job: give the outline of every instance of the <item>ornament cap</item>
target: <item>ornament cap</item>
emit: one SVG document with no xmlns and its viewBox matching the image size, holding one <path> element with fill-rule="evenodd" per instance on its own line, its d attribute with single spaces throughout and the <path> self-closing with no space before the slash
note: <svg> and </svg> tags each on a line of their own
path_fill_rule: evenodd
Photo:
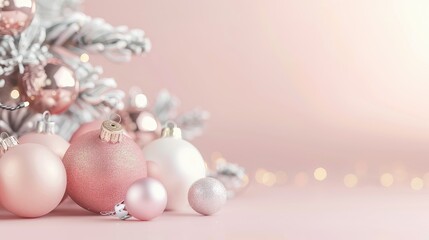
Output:
<svg viewBox="0 0 429 240">
<path fill-rule="evenodd" d="M 115 211 L 107 212 L 100 212 L 101 215 L 106 216 L 115 216 L 122 220 L 126 220 L 132 216 L 128 213 L 128 212 L 125 205 L 124 201 L 121 202 L 115 205 L 114 210 Z"/>
<path fill-rule="evenodd" d="M 2 151 L 5 152 L 9 149 L 13 147 L 18 145 L 19 143 L 18 139 L 17 138 L 13 136 L 9 136 L 6 132 L 2 132 L 4 133 L 1 133 L 1 142 L 0 146 Z"/>
<path fill-rule="evenodd" d="M 100 134 L 100 139 L 103 141 L 111 143 L 117 143 L 122 141 L 123 137 L 123 128 L 121 124 L 120 123 L 113 120 L 107 120 L 102 123 Z"/>
<path fill-rule="evenodd" d="M 36 128 L 36 132 L 38 133 L 51 134 L 55 134 L 55 130 L 56 124 L 54 121 L 50 120 L 51 115 L 48 110 L 43 113 L 43 118 L 37 122 Z"/>
<path fill-rule="evenodd" d="M 177 124 L 171 121 L 170 121 L 166 123 L 166 124 L 163 128 L 161 133 L 161 137 L 163 138 L 167 137 L 180 138 L 181 140 L 182 136 L 181 128 L 177 127 Z"/>
</svg>

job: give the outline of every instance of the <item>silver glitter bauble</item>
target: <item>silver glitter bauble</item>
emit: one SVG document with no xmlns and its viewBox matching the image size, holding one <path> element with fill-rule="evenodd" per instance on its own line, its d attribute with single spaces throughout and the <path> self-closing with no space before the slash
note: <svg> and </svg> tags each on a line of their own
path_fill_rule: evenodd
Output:
<svg viewBox="0 0 429 240">
<path fill-rule="evenodd" d="M 199 180 L 192 185 L 188 193 L 188 200 L 191 207 L 197 212 L 203 215 L 211 215 L 221 210 L 226 202 L 227 198 L 227 193 L 225 188 L 223 184 L 218 180 L 210 177 L 206 177 Z"/>
</svg>

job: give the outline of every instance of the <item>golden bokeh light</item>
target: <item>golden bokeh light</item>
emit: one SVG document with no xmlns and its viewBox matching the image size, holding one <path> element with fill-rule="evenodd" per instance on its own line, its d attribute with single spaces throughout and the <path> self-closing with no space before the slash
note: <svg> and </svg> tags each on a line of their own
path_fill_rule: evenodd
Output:
<svg viewBox="0 0 429 240">
<path fill-rule="evenodd" d="M 314 170 L 314 174 L 313 174 L 315 179 L 318 181 L 322 181 L 326 179 L 327 177 L 327 173 L 326 169 L 325 169 L 321 167 L 318 168 Z"/>
<path fill-rule="evenodd" d="M 15 89 L 10 92 L 10 97 L 13 99 L 18 99 L 20 96 L 20 94 L 18 90 Z"/>
<path fill-rule="evenodd" d="M 356 186 L 358 182 L 358 179 L 356 175 L 354 174 L 347 174 L 344 178 L 344 185 L 349 188 L 352 188 Z"/>
<path fill-rule="evenodd" d="M 277 181 L 276 175 L 274 173 L 270 172 L 265 172 L 263 176 L 262 177 L 262 184 L 266 185 L 266 186 L 270 187 L 275 185 Z"/>
<path fill-rule="evenodd" d="M 380 184 L 384 187 L 388 187 L 392 186 L 394 182 L 394 178 L 392 174 L 390 173 L 385 173 L 380 176 Z"/>
<path fill-rule="evenodd" d="M 84 53 L 80 55 L 80 61 L 84 63 L 87 63 L 89 60 L 89 55 L 86 53 Z"/>
<path fill-rule="evenodd" d="M 424 187 L 424 183 L 423 179 L 418 177 L 415 177 L 411 180 L 410 185 L 410 186 L 412 189 L 417 191 L 422 189 Z"/>
<path fill-rule="evenodd" d="M 263 182 L 263 177 L 264 175 L 267 171 L 265 169 L 261 168 L 257 170 L 255 174 L 255 178 L 257 182 L 262 184 Z"/>
</svg>

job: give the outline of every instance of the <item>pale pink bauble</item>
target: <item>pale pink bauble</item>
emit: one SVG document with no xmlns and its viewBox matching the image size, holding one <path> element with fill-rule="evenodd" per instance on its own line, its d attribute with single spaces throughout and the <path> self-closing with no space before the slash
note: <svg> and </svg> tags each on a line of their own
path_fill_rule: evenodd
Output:
<svg viewBox="0 0 429 240">
<path fill-rule="evenodd" d="M 63 159 L 63 157 L 70 145 L 68 142 L 61 137 L 55 134 L 35 133 L 31 133 L 23 135 L 19 138 L 19 142 L 22 143 L 34 143 L 42 145 L 46 147 L 56 154 L 60 159 Z"/>
<path fill-rule="evenodd" d="M 113 206 L 124 199 L 126 193 L 129 186 L 136 180 L 147 176 L 147 167 L 142 152 L 137 144 L 129 138 L 125 136 L 120 143 L 111 143 L 103 142 L 99 137 L 100 131 L 96 130 L 85 134 L 75 139 L 66 153 L 63 160 L 67 173 L 67 193 L 77 204 L 86 209 L 93 212 L 98 213 L 111 210 Z"/>
<path fill-rule="evenodd" d="M 95 130 L 99 130 L 104 120 L 96 120 L 94 121 L 85 123 L 80 126 L 73 134 L 70 140 L 70 143 L 72 143 L 79 137 L 87 133 Z"/>
<path fill-rule="evenodd" d="M 10 149 L 4 154 L 0 160 L 0 201 L 4 208 L 18 216 L 31 218 L 43 216 L 56 208 L 64 195 L 66 187 L 66 172 L 60 159 L 47 148 L 38 144 L 29 143 L 18 145 Z"/>
<path fill-rule="evenodd" d="M 158 180 L 151 178 L 144 178 L 136 181 L 131 185 L 126 194 L 125 203 L 128 213 L 137 219 L 146 221 L 154 218 L 161 215 L 164 211 L 166 207 L 167 203 L 167 193 L 164 187 Z"/>
</svg>

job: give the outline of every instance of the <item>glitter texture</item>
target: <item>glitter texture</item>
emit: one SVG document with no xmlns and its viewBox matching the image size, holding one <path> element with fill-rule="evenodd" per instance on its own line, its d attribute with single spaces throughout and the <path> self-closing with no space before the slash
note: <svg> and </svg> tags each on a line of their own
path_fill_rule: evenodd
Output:
<svg viewBox="0 0 429 240">
<path fill-rule="evenodd" d="M 147 169 L 143 154 L 139 147 L 129 138 L 124 136 L 122 142 L 114 144 L 101 141 L 99 137 L 100 130 L 96 130 L 85 134 L 79 137 L 74 141 L 65 155 L 63 160 L 67 173 L 67 192 L 72 199 L 80 206 L 90 211 L 97 213 L 111 210 L 115 204 L 122 201 L 126 194 L 128 187 L 136 180 L 147 176 Z"/>
<path fill-rule="evenodd" d="M 223 206 L 226 202 L 227 198 L 227 193 L 225 188 L 223 184 L 219 180 L 209 177 L 198 180 L 192 185 L 189 191 L 188 196 L 189 203 L 194 210 L 199 213 L 203 215 L 211 215 L 219 211 Z"/>
</svg>

